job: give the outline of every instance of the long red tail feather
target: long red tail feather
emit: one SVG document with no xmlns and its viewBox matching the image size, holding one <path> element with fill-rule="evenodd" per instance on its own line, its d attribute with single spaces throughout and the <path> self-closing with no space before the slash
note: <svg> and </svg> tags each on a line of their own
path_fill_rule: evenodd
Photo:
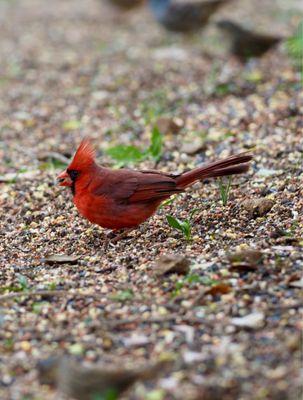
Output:
<svg viewBox="0 0 303 400">
<path fill-rule="evenodd" d="M 176 179 L 178 189 L 179 188 L 185 188 L 190 185 L 196 181 L 212 177 L 216 177 L 225 176 L 244 173 L 249 169 L 249 161 L 251 161 L 253 157 L 250 153 L 245 152 L 237 155 L 234 155 L 224 159 L 212 162 L 185 173 Z"/>
</svg>

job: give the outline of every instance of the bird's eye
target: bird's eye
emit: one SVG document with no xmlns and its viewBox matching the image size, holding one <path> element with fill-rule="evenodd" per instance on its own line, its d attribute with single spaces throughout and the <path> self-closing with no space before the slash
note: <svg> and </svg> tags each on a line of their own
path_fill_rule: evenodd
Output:
<svg viewBox="0 0 303 400">
<path fill-rule="evenodd" d="M 75 181 L 76 179 L 79 175 L 79 171 L 73 170 L 68 170 L 67 172 L 69 175 L 72 181 Z"/>
</svg>

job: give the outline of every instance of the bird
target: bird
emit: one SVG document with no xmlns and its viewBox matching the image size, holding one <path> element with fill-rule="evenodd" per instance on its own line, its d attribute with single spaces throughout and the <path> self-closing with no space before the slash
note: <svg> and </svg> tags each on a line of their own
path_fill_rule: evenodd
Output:
<svg viewBox="0 0 303 400">
<path fill-rule="evenodd" d="M 261 34 L 247 29 L 243 27 L 239 24 L 233 21 L 227 20 L 221 20 L 216 23 L 219 29 L 229 36 L 231 43 L 231 47 L 230 52 L 237 57 L 240 61 L 244 62 L 251 58 L 256 57 L 260 57 L 280 42 L 284 38 L 281 36 L 277 36 Z"/>
<path fill-rule="evenodd" d="M 122 10 L 130 10 L 139 6 L 143 4 L 145 0 L 107 0 L 107 2 L 121 9 Z"/>
<path fill-rule="evenodd" d="M 197 2 L 198 1 L 189 1 L 185 3 L 180 3 L 172 2 L 172 0 L 149 0 L 149 5 L 157 21 L 169 31 L 185 33 L 191 33 L 199 30 L 205 27 L 213 13 L 217 12 L 217 9 L 226 3 L 231 0 L 205 0 Z"/>
<path fill-rule="evenodd" d="M 128 368 L 113 366 L 104 363 L 100 365 L 90 366 L 84 366 L 78 361 L 72 358 L 65 356 L 53 356 L 48 359 L 39 361 L 37 367 L 39 382 L 50 386 L 58 388 L 63 394 L 74 399 L 81 400 L 90 400 L 94 398 L 102 398 L 107 399 L 112 398 L 116 399 L 138 381 L 144 381 L 154 379 L 158 376 L 167 372 L 168 366 L 172 366 L 172 360 L 162 360 L 148 363 L 140 367 Z"/>
<path fill-rule="evenodd" d="M 125 168 L 114 170 L 98 165 L 96 161 L 96 154 L 90 139 L 86 137 L 80 144 L 69 166 L 57 178 L 59 186 L 70 187 L 73 197 L 73 201 L 80 214 L 92 223 L 114 231 L 136 228 L 152 216 L 163 201 L 175 194 L 181 193 L 195 182 L 205 179 L 244 173 L 248 171 L 252 155 L 246 152 L 215 161 L 207 163 L 192 170 L 179 174 L 172 174 L 154 170 L 134 170 Z"/>
</svg>

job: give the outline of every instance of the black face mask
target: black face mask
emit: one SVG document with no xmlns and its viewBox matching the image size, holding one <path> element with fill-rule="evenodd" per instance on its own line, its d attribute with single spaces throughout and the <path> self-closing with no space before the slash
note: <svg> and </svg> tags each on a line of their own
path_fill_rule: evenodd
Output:
<svg viewBox="0 0 303 400">
<path fill-rule="evenodd" d="M 80 173 L 78 172 L 80 171 L 74 170 L 67 170 L 67 172 L 72 182 L 71 191 L 72 189 L 72 194 L 75 195 L 75 183 Z"/>
</svg>

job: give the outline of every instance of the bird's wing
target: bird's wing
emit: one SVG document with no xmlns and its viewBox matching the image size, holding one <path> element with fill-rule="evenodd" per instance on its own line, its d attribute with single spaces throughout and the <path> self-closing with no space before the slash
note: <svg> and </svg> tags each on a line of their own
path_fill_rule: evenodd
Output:
<svg viewBox="0 0 303 400">
<path fill-rule="evenodd" d="M 104 176 L 99 178 L 99 184 L 98 182 L 94 185 L 93 194 L 99 196 L 104 196 L 112 198 L 116 201 L 122 203 L 130 203 L 151 201 L 164 199 L 175 193 L 183 192 L 183 190 L 177 188 L 174 176 L 157 172 L 143 171 L 133 171 L 122 169 L 121 170 L 113 171 Z"/>
</svg>

